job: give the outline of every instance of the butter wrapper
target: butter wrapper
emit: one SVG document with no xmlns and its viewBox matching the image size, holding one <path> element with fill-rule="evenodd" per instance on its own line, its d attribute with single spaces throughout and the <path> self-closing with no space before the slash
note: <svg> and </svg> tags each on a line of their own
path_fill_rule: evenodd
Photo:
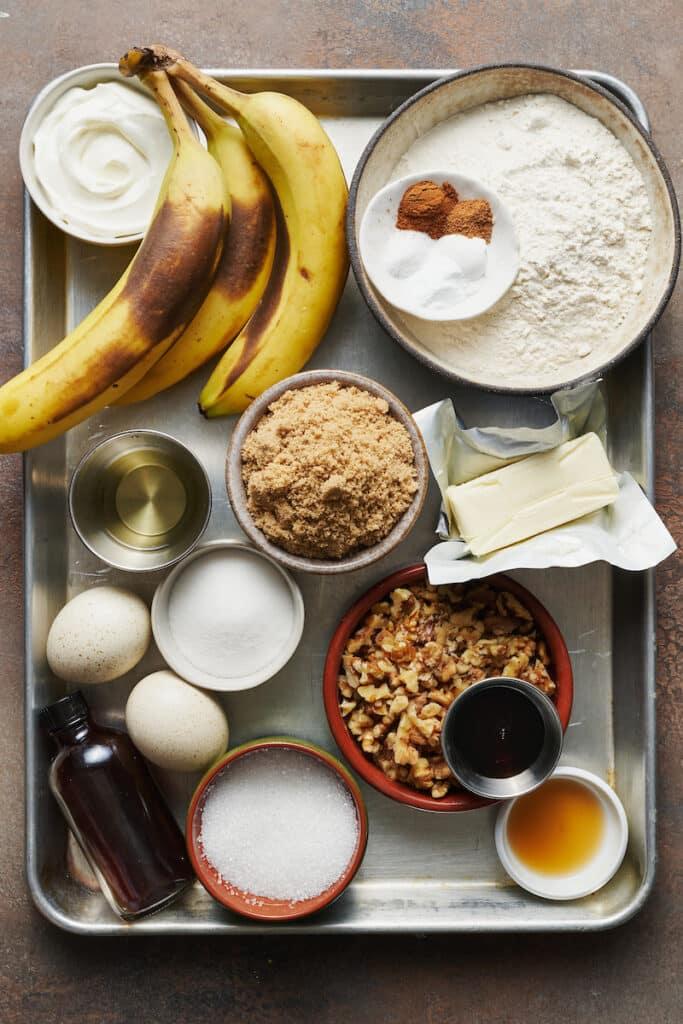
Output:
<svg viewBox="0 0 683 1024">
<path fill-rule="evenodd" d="M 508 426 L 466 427 L 449 399 L 413 414 L 424 439 L 430 465 L 444 500 L 436 533 L 443 539 L 424 556 L 430 582 L 437 584 L 462 582 L 509 570 L 523 568 L 574 567 L 600 560 L 627 570 L 639 571 L 660 563 L 676 549 L 675 542 L 634 478 L 628 472 L 618 475 L 618 498 L 608 507 L 486 555 L 475 557 L 450 520 L 446 491 L 449 486 L 462 483 L 537 452 L 548 451 L 569 440 L 594 431 L 606 445 L 605 404 L 599 381 L 554 393 L 543 408 L 537 400 L 525 400 L 509 406 L 506 415 Z"/>
</svg>

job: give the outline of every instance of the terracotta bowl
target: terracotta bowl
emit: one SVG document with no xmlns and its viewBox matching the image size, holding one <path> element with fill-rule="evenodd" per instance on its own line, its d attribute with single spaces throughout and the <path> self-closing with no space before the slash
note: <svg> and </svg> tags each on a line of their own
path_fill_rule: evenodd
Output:
<svg viewBox="0 0 683 1024">
<path fill-rule="evenodd" d="M 260 921 L 290 921 L 310 915 L 328 906 L 341 895 L 353 879 L 363 860 L 368 838 L 368 824 L 366 808 L 358 785 L 346 767 L 326 751 L 308 742 L 286 737 L 270 737 L 248 742 L 230 751 L 216 762 L 203 778 L 194 793 L 187 813 L 186 832 L 188 851 L 196 875 L 211 896 L 228 909 L 243 916 Z M 345 871 L 333 885 L 315 897 L 294 902 L 253 895 L 238 889 L 222 878 L 204 855 L 199 838 L 202 814 L 208 788 L 217 776 L 229 771 L 230 765 L 240 758 L 256 751 L 270 748 L 287 749 L 302 753 L 324 764 L 337 776 L 353 799 L 358 820 L 359 832 L 354 854 Z"/>
<path fill-rule="evenodd" d="M 226 466 L 226 483 L 233 510 L 240 526 L 255 545 L 271 557 L 290 569 L 323 575 L 347 572 L 365 567 L 383 557 L 405 539 L 417 521 L 425 500 L 429 479 L 427 457 L 422 438 L 410 412 L 393 393 L 375 381 L 354 373 L 331 370 L 316 370 L 301 373 L 288 378 L 270 388 L 254 401 L 241 416 L 233 433 L 228 450 Z M 345 386 L 355 386 L 385 400 L 392 414 L 406 429 L 412 442 L 417 476 L 417 490 L 410 505 L 387 535 L 378 543 L 341 559 L 315 559 L 292 554 L 273 544 L 255 524 L 247 507 L 247 497 L 242 475 L 241 449 L 247 437 L 267 411 L 269 406 L 286 391 L 337 380 Z"/>
<path fill-rule="evenodd" d="M 662 313 L 672 293 L 680 260 L 680 225 L 675 195 L 668 171 L 651 138 L 622 103 L 610 92 L 578 75 L 547 67 L 523 64 L 498 64 L 471 68 L 442 79 L 416 93 L 392 113 L 373 136 L 359 160 L 350 189 L 347 219 L 347 238 L 354 275 L 371 312 L 394 339 L 421 362 L 447 377 L 494 392 L 543 394 L 603 374 L 647 336 Z M 524 386 L 510 385 L 492 372 L 482 372 L 476 379 L 458 363 L 456 353 L 447 360 L 433 352 L 420 338 L 419 323 L 410 327 L 396 310 L 373 288 L 359 254 L 358 237 L 363 216 L 372 197 L 397 176 L 395 166 L 414 141 L 441 122 L 477 105 L 531 93 L 553 93 L 602 122 L 624 146 L 643 177 L 650 204 L 653 229 L 642 289 L 624 322 L 617 327 L 608 353 L 596 353 L 569 365 L 554 378 Z"/>
<path fill-rule="evenodd" d="M 344 615 L 333 635 L 326 658 L 323 679 L 323 695 L 326 714 L 332 734 L 346 760 L 363 780 L 385 795 L 397 801 L 423 810 L 443 812 L 467 811 L 483 807 L 495 802 L 460 789 L 438 799 L 399 782 L 391 781 L 364 753 L 348 729 L 340 711 L 337 685 L 342 655 L 347 641 L 371 607 L 396 587 L 425 583 L 427 578 L 425 564 L 418 564 L 400 570 L 380 581 L 363 595 Z M 556 688 L 554 699 L 564 733 L 570 720 L 573 697 L 573 677 L 570 656 L 559 628 L 549 613 L 529 591 L 506 575 L 500 574 L 485 578 L 485 582 L 495 589 L 508 591 L 515 595 L 533 616 L 539 631 L 546 642 L 551 659 Z"/>
</svg>

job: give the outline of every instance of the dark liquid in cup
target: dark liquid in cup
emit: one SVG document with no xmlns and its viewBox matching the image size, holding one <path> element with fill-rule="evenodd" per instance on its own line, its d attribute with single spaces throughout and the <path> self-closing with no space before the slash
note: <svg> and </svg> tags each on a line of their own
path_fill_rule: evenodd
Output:
<svg viewBox="0 0 683 1024">
<path fill-rule="evenodd" d="M 99 725 L 91 719 L 83 695 L 76 692 L 42 710 L 41 721 L 58 746 L 58 752 L 50 768 L 49 783 L 70 827 L 94 870 L 104 894 L 114 910 L 128 921 L 158 909 L 170 902 L 192 883 L 194 877 L 183 835 L 156 784 L 143 757 L 125 733 Z"/>
<path fill-rule="evenodd" d="M 502 686 L 494 689 L 483 689 L 480 695 L 471 694 L 455 719 L 452 746 L 458 753 L 458 760 L 481 776 L 500 779 L 515 776 L 531 766 L 539 756 L 544 742 L 544 727 L 542 717 L 530 700 L 517 691 Z"/>
</svg>

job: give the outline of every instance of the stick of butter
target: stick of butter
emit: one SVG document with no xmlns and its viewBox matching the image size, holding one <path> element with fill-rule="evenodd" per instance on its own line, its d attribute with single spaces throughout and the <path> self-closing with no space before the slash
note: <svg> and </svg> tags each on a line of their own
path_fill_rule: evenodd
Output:
<svg viewBox="0 0 683 1024">
<path fill-rule="evenodd" d="M 510 545 L 561 525 L 611 504 L 618 496 L 617 480 L 600 441 L 595 433 L 587 433 L 552 450 L 533 455 L 459 485 L 447 487 L 446 497 L 460 534 L 476 557 Z"/>
</svg>

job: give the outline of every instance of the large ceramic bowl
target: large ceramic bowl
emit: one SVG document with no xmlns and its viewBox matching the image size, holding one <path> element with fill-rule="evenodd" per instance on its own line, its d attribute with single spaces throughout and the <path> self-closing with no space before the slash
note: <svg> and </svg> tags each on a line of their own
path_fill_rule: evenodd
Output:
<svg viewBox="0 0 683 1024">
<path fill-rule="evenodd" d="M 645 338 L 664 310 L 673 289 L 680 259 L 680 226 L 675 196 L 669 174 L 649 134 L 639 125 L 625 106 L 606 90 L 573 73 L 535 65 L 505 64 L 478 67 L 451 75 L 416 93 L 393 113 L 373 136 L 361 157 L 351 185 L 347 219 L 347 237 L 354 274 L 368 306 L 385 330 L 403 347 L 428 367 L 454 380 L 502 393 L 548 393 L 559 387 L 600 376 Z M 531 93 L 549 93 L 559 96 L 602 122 L 624 146 L 643 177 L 649 198 L 653 229 L 642 289 L 625 321 L 617 328 L 607 356 L 596 352 L 570 364 L 555 378 L 527 386 L 512 385 L 484 370 L 478 380 L 458 365 L 456 353 L 448 361 L 431 351 L 419 336 L 419 327 L 409 327 L 403 317 L 373 288 L 359 256 L 358 237 L 363 216 L 372 197 L 397 175 L 394 168 L 413 142 L 436 125 L 468 109 L 485 103 Z"/>
<path fill-rule="evenodd" d="M 368 566 L 388 553 L 407 537 L 417 520 L 424 503 L 429 481 L 426 453 L 421 435 L 410 412 L 392 392 L 377 382 L 358 374 L 334 370 L 306 371 L 285 379 L 267 390 L 249 406 L 240 418 L 231 438 L 226 464 L 226 482 L 231 505 L 239 524 L 252 542 L 270 557 L 292 570 L 325 575 L 347 572 Z M 378 543 L 338 559 L 319 559 L 292 554 L 272 543 L 255 523 L 247 506 L 247 496 L 242 474 L 241 451 L 246 438 L 266 413 L 270 405 L 288 390 L 337 381 L 344 386 L 354 386 L 386 401 L 391 415 L 403 425 L 409 434 L 413 449 L 417 479 L 417 489 L 411 503 L 386 536 Z"/>
<path fill-rule="evenodd" d="M 344 615 L 334 633 L 328 649 L 323 678 L 323 697 L 327 719 L 333 736 L 346 760 L 363 780 L 385 795 L 401 803 L 424 810 L 443 812 L 456 812 L 476 809 L 495 802 L 462 789 L 453 791 L 440 799 L 387 778 L 381 769 L 365 756 L 356 740 L 350 733 L 340 711 L 338 685 L 342 655 L 348 639 L 374 604 L 382 600 L 396 587 L 422 584 L 427 581 L 426 568 L 422 563 L 399 570 L 370 588 Z M 495 589 L 510 591 L 528 609 L 548 647 L 556 686 L 554 701 L 564 733 L 568 725 L 573 701 L 573 674 L 567 646 L 557 625 L 547 610 L 527 589 L 503 574 L 488 577 L 483 581 Z"/>
<path fill-rule="evenodd" d="M 271 737 L 252 741 L 234 749 L 217 761 L 201 780 L 192 798 L 187 814 L 186 829 L 188 851 L 197 877 L 210 894 L 225 907 L 243 916 L 262 921 L 290 921 L 307 916 L 328 906 L 341 895 L 353 879 L 364 857 L 368 836 L 368 821 L 364 802 L 358 785 L 344 765 L 326 751 L 310 743 L 286 737 Z M 343 874 L 325 891 L 314 897 L 294 902 L 253 895 L 237 888 L 219 874 L 204 854 L 200 838 L 203 807 L 211 785 L 217 777 L 229 772 L 235 761 L 258 751 L 267 749 L 292 750 L 310 757 L 322 764 L 335 774 L 353 800 L 358 821 L 358 836 L 354 853 Z"/>
</svg>

